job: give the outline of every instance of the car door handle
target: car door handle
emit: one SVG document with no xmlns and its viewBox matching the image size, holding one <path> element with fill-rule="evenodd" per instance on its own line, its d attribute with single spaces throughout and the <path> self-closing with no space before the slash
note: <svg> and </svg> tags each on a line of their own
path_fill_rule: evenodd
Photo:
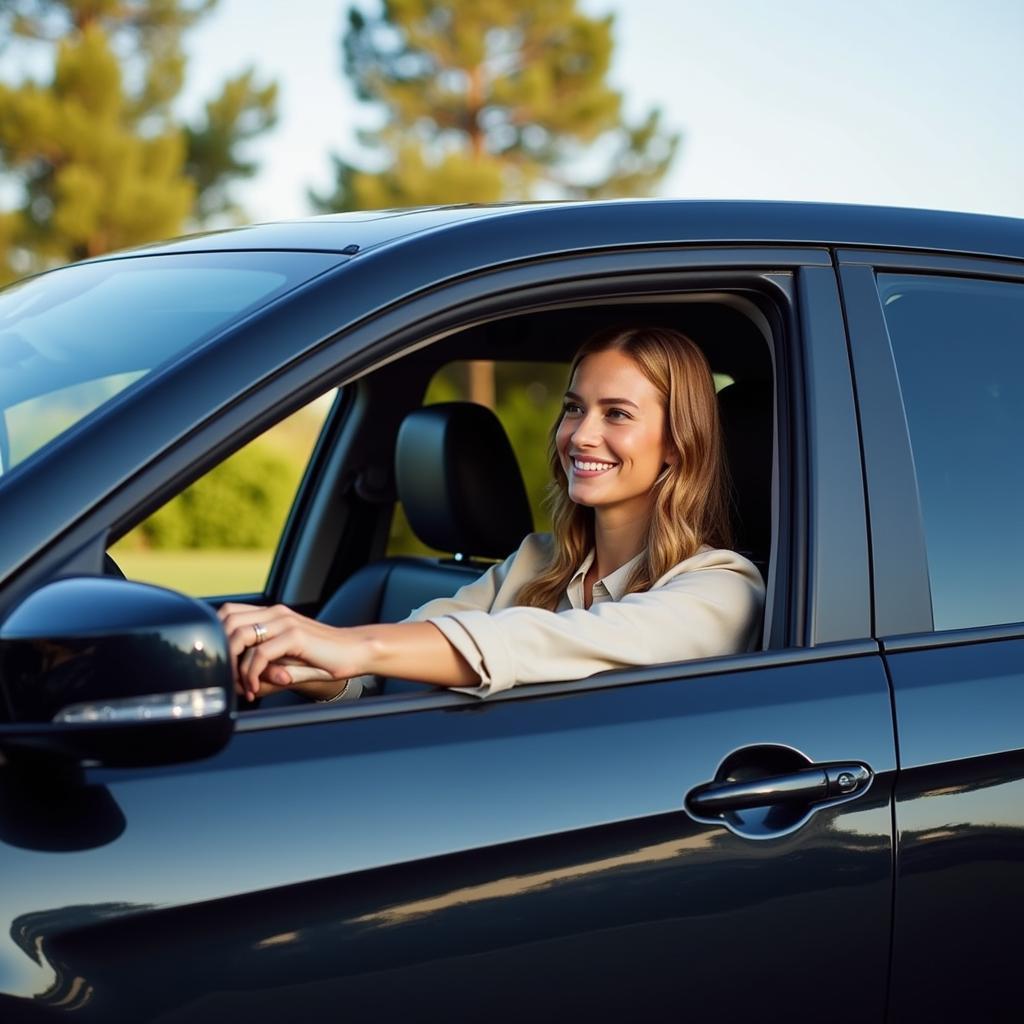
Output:
<svg viewBox="0 0 1024 1024">
<path fill-rule="evenodd" d="M 871 777 L 871 771 L 864 765 L 854 763 L 836 766 L 811 767 L 790 773 L 743 781 L 716 781 L 698 787 L 690 792 L 686 803 L 695 812 L 705 815 L 715 815 L 724 812 L 795 802 L 808 804 L 854 794 L 865 787 Z"/>
</svg>

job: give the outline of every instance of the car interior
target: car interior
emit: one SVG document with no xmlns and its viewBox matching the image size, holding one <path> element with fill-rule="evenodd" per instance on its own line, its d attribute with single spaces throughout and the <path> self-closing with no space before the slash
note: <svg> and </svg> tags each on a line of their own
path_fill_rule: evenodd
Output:
<svg viewBox="0 0 1024 1024">
<path fill-rule="evenodd" d="M 380 366 L 348 386 L 348 406 L 329 421 L 300 492 L 270 580 L 269 593 L 323 621 L 340 626 L 399 621 L 431 598 L 450 595 L 516 549 L 523 536 L 535 528 L 536 508 L 531 509 L 517 459 L 499 419 L 486 407 L 462 401 L 422 405 L 430 381 L 444 366 L 464 360 L 567 365 L 580 344 L 598 328 L 643 323 L 679 328 L 702 347 L 716 376 L 733 496 L 734 547 L 756 563 L 767 581 L 772 557 L 773 363 L 768 322 L 752 301 L 719 293 L 651 303 L 601 303 L 510 316 L 458 331 Z M 399 504 L 416 536 L 437 555 L 387 555 L 388 531 Z M 380 680 L 380 694 L 433 688 L 400 680 Z"/>
<path fill-rule="evenodd" d="M 342 384 L 314 448 L 277 547 L 263 593 L 230 594 L 233 599 L 283 604 L 336 626 L 399 621 L 428 600 L 449 595 L 516 550 L 525 534 L 547 525 L 537 489 L 528 497 L 519 465 L 532 457 L 534 478 L 560 405 L 569 363 L 578 347 L 599 328 L 645 324 L 674 328 L 690 336 L 704 351 L 716 380 L 732 491 L 733 546 L 757 565 L 769 587 L 763 647 L 783 645 L 787 599 L 775 598 L 774 563 L 780 561 L 780 498 L 788 489 L 777 477 L 786 463 L 777 456 L 787 443 L 784 418 L 777 415 L 777 381 L 784 381 L 774 340 L 783 333 L 776 304 L 760 291 L 736 289 L 580 300 L 497 316 L 436 335 L 421 332 L 412 344 L 344 382 L 323 380 L 324 387 Z M 496 413 L 461 396 L 438 402 L 430 384 L 446 367 L 482 359 L 499 367 L 534 367 L 546 382 L 549 400 L 516 451 Z M 385 695 L 435 689 L 423 683 L 381 679 L 378 692 Z M 394 545 L 394 524 L 403 516 L 419 543 L 415 552 Z M 106 572 L 121 576 L 121 567 L 107 554 Z"/>
</svg>

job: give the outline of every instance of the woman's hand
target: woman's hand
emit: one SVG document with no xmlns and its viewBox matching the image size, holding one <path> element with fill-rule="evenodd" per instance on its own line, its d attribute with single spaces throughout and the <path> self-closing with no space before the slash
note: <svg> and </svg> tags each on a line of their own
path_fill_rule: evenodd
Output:
<svg viewBox="0 0 1024 1024">
<path fill-rule="evenodd" d="M 294 688 L 314 699 L 328 699 L 340 692 L 348 678 L 365 672 L 359 657 L 363 646 L 352 631 L 329 626 L 303 616 L 284 606 L 263 607 L 229 602 L 217 611 L 227 634 L 237 689 L 248 700 L 286 688 Z"/>
<path fill-rule="evenodd" d="M 339 695 L 349 677 L 367 674 L 391 676 L 444 686 L 470 686 L 479 683 L 479 675 L 433 623 L 413 621 L 342 628 L 325 625 L 281 605 L 270 607 L 228 603 L 217 611 L 227 633 L 237 690 L 249 700 L 285 687 L 294 688 L 314 699 L 324 700 Z"/>
</svg>

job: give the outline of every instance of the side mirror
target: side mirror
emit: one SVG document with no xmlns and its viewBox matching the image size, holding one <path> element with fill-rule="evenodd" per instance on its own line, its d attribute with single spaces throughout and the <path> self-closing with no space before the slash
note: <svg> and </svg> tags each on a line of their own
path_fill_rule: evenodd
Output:
<svg viewBox="0 0 1024 1024">
<path fill-rule="evenodd" d="M 213 754 L 226 743 L 232 729 L 234 690 L 226 637 L 213 609 L 181 594 L 154 586 L 104 577 L 62 579 L 39 588 L 11 613 L 0 629 L 0 748 L 11 760 L 32 755 L 110 766 L 136 766 L 185 761 Z"/>
</svg>

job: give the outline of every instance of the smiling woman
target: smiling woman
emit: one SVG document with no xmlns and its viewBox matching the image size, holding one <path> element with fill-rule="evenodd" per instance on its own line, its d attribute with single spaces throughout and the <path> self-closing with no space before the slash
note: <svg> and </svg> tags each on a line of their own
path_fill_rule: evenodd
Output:
<svg viewBox="0 0 1024 1024">
<path fill-rule="evenodd" d="M 568 480 L 568 495 L 576 504 L 602 508 L 628 517 L 633 506 L 642 514 L 649 514 L 651 488 L 668 461 L 674 457 L 665 444 L 663 401 L 656 388 L 641 372 L 632 358 L 614 349 L 597 352 L 578 363 L 572 383 L 577 390 L 569 390 L 556 439 L 560 465 Z M 615 395 L 605 395 L 601 389 L 610 389 Z"/>
<path fill-rule="evenodd" d="M 584 583 L 588 608 L 593 581 L 640 552 L 642 556 L 629 590 L 645 590 L 673 566 L 694 555 L 703 544 L 727 549 L 730 535 L 720 423 L 713 379 L 703 353 L 686 335 L 659 327 L 600 331 L 581 348 L 572 364 L 565 408 L 556 432 L 551 469 L 557 485 L 554 524 L 564 562 L 541 575 L 535 587 L 525 587 L 521 603 L 554 608 L 567 578 L 592 545 L 596 556 Z"/>
<path fill-rule="evenodd" d="M 580 349 L 572 364 L 569 390 L 551 441 L 554 504 L 553 535 L 529 534 L 516 553 L 449 598 L 430 600 L 402 623 L 339 628 L 306 618 L 286 607 L 266 608 L 228 603 L 219 612 L 230 640 L 240 691 L 249 699 L 289 687 L 317 700 L 356 699 L 375 675 L 419 680 L 483 696 L 523 683 L 579 678 L 609 668 L 742 652 L 756 643 L 765 590 L 756 566 L 728 548 L 728 509 L 721 435 L 713 378 L 700 348 L 676 330 L 640 327 L 598 333 Z"/>
</svg>

